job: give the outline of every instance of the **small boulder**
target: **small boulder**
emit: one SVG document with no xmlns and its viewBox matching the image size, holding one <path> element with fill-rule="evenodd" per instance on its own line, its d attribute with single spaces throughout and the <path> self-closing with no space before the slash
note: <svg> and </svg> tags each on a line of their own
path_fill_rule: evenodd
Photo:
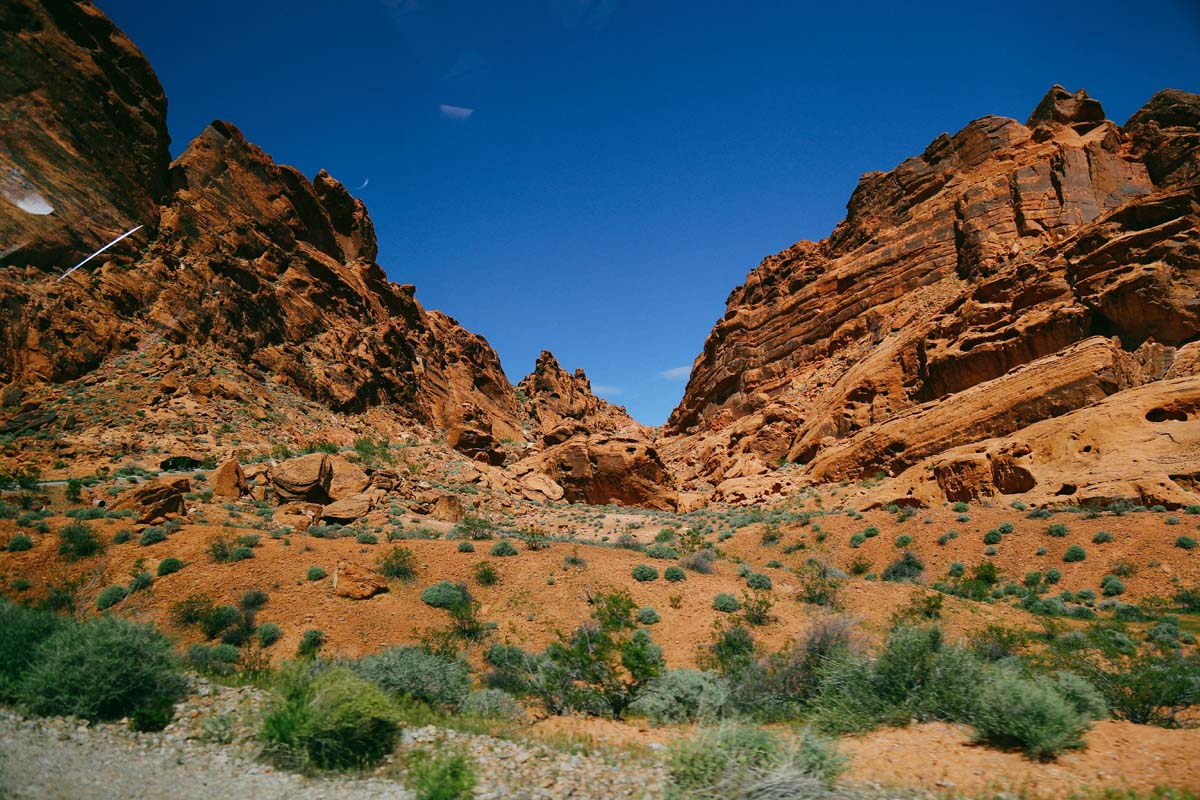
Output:
<svg viewBox="0 0 1200 800">
<path fill-rule="evenodd" d="M 245 476 L 237 460 L 229 459 L 207 475 L 214 496 L 236 499 L 242 496 L 247 490 L 247 484 Z"/>
<path fill-rule="evenodd" d="M 315 521 L 320 518 L 323 509 L 320 504 L 301 502 L 289 502 L 281 505 L 277 508 L 273 516 L 273 521 L 280 524 L 290 526 L 297 532 L 303 532 Z"/>
<path fill-rule="evenodd" d="M 344 562 L 338 561 L 333 577 L 333 589 L 335 596 L 356 600 L 365 600 L 377 594 L 387 591 L 387 584 L 380 575 L 370 569 L 351 562 Z"/>
<path fill-rule="evenodd" d="M 367 494 L 356 494 L 325 506 L 321 514 L 322 519 L 326 521 L 341 524 L 346 524 L 357 520 L 365 516 L 370 512 L 372 505 L 372 497 Z"/>
<path fill-rule="evenodd" d="M 441 495 L 434 502 L 429 514 L 435 519 L 452 523 L 456 523 L 462 520 L 465 514 L 462 502 L 457 495 Z"/>
</svg>

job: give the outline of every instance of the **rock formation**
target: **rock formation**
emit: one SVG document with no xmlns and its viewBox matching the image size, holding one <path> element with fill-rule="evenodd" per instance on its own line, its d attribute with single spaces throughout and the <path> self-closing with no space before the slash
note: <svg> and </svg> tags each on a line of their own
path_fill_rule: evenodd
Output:
<svg viewBox="0 0 1200 800">
<path fill-rule="evenodd" d="M 549 351 L 543 351 L 537 360 L 534 370 L 518 384 L 517 391 L 523 413 L 531 424 L 533 438 L 546 446 L 562 443 L 576 434 L 610 432 L 625 429 L 635 429 L 639 426 L 628 415 L 623 407 L 615 406 L 593 394 L 590 383 L 582 369 L 577 369 L 573 375 L 567 373 Z"/>
<path fill-rule="evenodd" d="M 944 450 L 1014 432 L 1165 377 L 1178 348 L 1200 335 L 1200 189 L 1196 168 L 1200 142 L 1200 97 L 1177 91 L 1160 92 L 1122 128 L 1105 118 L 1096 99 L 1055 86 L 1024 124 L 998 117 L 978 119 L 953 136 L 942 134 L 921 154 L 887 173 L 867 173 L 849 200 L 847 218 L 821 243 L 802 242 L 764 261 L 730 296 L 727 308 L 697 359 L 684 397 L 668 425 L 680 437 L 663 448 L 686 488 L 713 489 L 750 456 L 769 466 L 780 460 L 805 465 L 803 480 L 816 482 L 897 473 Z M 1130 463 L 1129 480 L 1142 469 Z"/>
</svg>

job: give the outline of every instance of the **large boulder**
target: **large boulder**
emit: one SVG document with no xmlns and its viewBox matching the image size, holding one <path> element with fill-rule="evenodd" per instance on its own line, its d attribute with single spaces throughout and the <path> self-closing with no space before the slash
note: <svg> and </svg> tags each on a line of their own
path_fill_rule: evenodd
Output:
<svg viewBox="0 0 1200 800">
<path fill-rule="evenodd" d="M 281 501 L 300 501 L 327 504 L 331 499 L 329 493 L 333 473 L 329 456 L 321 452 L 284 460 L 274 467 L 271 474 L 272 483 Z"/>
<path fill-rule="evenodd" d="M 218 497 L 237 499 L 248 491 L 246 478 L 237 459 L 230 459 L 208 474 L 208 480 L 214 495 Z"/>
<path fill-rule="evenodd" d="M 379 574 L 369 568 L 347 561 L 339 561 L 335 568 L 332 583 L 335 596 L 347 598 L 353 600 L 364 600 L 387 591 L 387 584 Z"/>
<path fill-rule="evenodd" d="M 330 498 L 336 501 L 341 500 L 364 491 L 371 482 L 366 473 L 359 467 L 341 456 L 334 455 L 329 458 L 331 470 L 331 479 L 328 491 Z"/>
<path fill-rule="evenodd" d="M 133 510 L 136 521 L 141 524 L 150 524 L 164 520 L 169 516 L 183 514 L 185 509 L 185 494 L 191 490 L 190 481 L 185 477 L 156 479 L 121 493 L 116 499 L 112 507 L 113 510 Z"/>
<path fill-rule="evenodd" d="M 369 513 L 372 507 L 372 497 L 368 494 L 357 494 L 342 499 L 325 506 L 320 516 L 324 521 L 340 524 L 348 524 L 364 517 Z"/>
<path fill-rule="evenodd" d="M 539 474 L 546 477 L 563 491 L 562 497 L 569 502 L 600 505 L 614 504 L 673 510 L 678 502 L 672 477 L 666 469 L 653 443 L 636 435 L 602 433 L 589 436 L 579 435 L 521 462 L 513 468 L 518 475 Z M 534 477 L 535 485 L 542 482 Z"/>
</svg>

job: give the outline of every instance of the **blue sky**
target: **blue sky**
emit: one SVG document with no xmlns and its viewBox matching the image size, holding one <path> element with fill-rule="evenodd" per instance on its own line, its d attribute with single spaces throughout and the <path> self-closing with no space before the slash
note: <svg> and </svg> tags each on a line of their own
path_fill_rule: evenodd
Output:
<svg viewBox="0 0 1200 800">
<path fill-rule="evenodd" d="M 514 383 L 532 368 L 540 349 L 550 349 L 568 371 L 583 366 L 597 391 L 647 424 L 661 424 L 682 395 L 688 370 L 732 290 L 762 258 L 801 239 L 824 238 L 843 215 L 845 203 L 862 172 L 889 169 L 936 137 L 988 113 L 1025 119 L 1051 84 L 1087 88 L 1120 123 L 1161 87 L 1200 91 L 1200 5 L 1193 1 L 969 4 L 828 3 L 815 10 L 802 2 L 635 0 L 214 0 L 200 4 L 139 0 L 97 0 L 147 54 L 166 90 L 175 155 L 213 118 L 230 120 L 277 160 L 311 175 L 325 167 L 367 203 L 380 239 L 380 262 L 394 281 L 417 285 L 417 298 L 487 337 Z"/>
</svg>

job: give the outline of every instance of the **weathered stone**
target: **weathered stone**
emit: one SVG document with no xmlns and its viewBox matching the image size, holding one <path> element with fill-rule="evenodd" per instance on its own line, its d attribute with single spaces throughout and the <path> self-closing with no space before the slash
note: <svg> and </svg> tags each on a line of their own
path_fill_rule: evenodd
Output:
<svg viewBox="0 0 1200 800">
<path fill-rule="evenodd" d="M 334 594 L 339 597 L 343 597 L 354 600 L 364 600 L 387 591 L 387 584 L 379 574 L 369 568 L 347 561 L 339 561 L 336 565 L 332 581 Z"/>
<path fill-rule="evenodd" d="M 184 514 L 184 496 L 192 487 L 187 477 L 175 477 L 173 478 L 159 478 L 122 492 L 116 499 L 112 506 L 113 510 L 133 510 L 138 524 L 150 524 L 166 519 L 169 515 Z"/>
<path fill-rule="evenodd" d="M 330 502 L 329 491 L 332 478 L 332 469 L 328 456 L 322 453 L 314 453 L 282 461 L 272 469 L 271 477 L 276 493 L 282 501 L 296 500 L 317 503 Z"/>
<path fill-rule="evenodd" d="M 357 494 L 342 499 L 325 506 L 321 514 L 322 519 L 328 522 L 343 524 L 351 523 L 367 515 L 372 507 L 372 499 L 370 495 L 364 494 Z"/>
<path fill-rule="evenodd" d="M 208 474 L 209 483 L 215 496 L 235 499 L 241 497 L 247 490 L 247 482 L 239 463 L 236 459 L 230 459 Z"/>
</svg>

